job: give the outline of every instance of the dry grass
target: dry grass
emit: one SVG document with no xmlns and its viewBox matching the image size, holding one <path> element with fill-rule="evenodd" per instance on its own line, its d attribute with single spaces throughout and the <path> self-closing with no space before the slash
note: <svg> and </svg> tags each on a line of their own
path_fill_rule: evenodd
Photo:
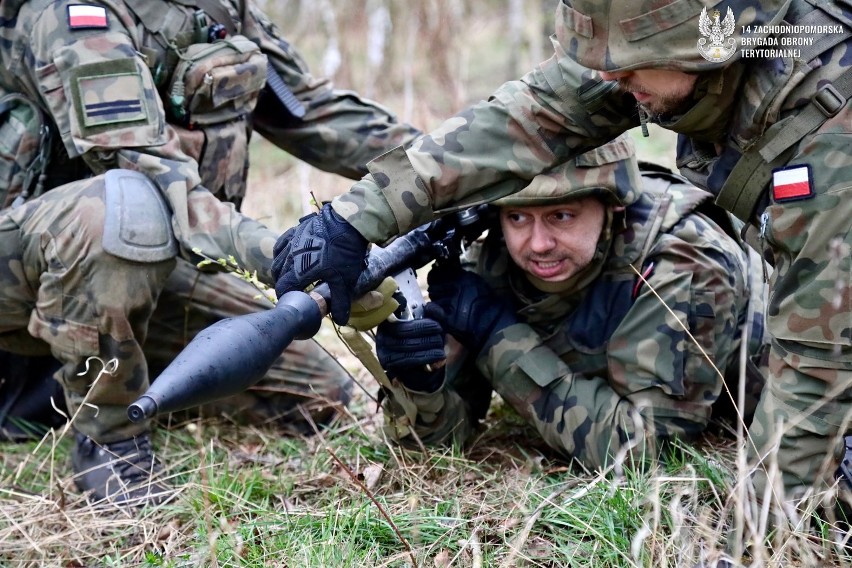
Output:
<svg viewBox="0 0 852 568">
<path fill-rule="evenodd" d="M 752 544 L 739 559 L 743 566 L 842 566 L 850 564 L 835 553 L 828 527 L 819 523 L 807 530 L 780 523 L 774 535 L 761 528 L 755 500 L 739 490 L 742 480 L 735 471 L 742 445 L 730 438 L 711 438 L 673 450 L 652 472 L 583 472 L 555 455 L 509 410 L 496 400 L 480 435 L 468 449 L 433 449 L 426 454 L 403 450 L 384 440 L 374 402 L 361 391 L 346 416 L 319 436 L 289 439 L 274 429 L 236 426 L 222 421 L 196 421 L 157 428 L 154 441 L 176 495 L 169 503 L 139 512 L 91 505 L 75 490 L 68 455 L 72 440 L 48 437 L 39 444 L 3 445 L 3 467 L 0 476 L 0 566 L 429 566 L 634 566 L 692 567 L 700 558 L 709 562 L 737 550 L 738 536 Z M 354 373 L 367 392 L 375 392 L 377 386 L 326 329 L 324 341 Z"/>
</svg>

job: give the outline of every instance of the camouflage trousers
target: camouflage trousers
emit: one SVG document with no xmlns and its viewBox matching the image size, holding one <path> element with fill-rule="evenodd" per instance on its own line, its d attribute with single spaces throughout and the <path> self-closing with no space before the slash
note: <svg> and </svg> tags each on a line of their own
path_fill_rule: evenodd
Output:
<svg viewBox="0 0 852 568">
<path fill-rule="evenodd" d="M 826 190 L 815 183 L 816 196 L 806 200 L 773 204 L 768 207 L 766 240 L 775 256 L 775 271 L 770 282 L 770 294 L 767 312 L 767 330 L 771 337 L 768 380 L 750 429 L 750 458 L 756 469 L 756 488 L 759 498 L 777 501 L 800 497 L 808 487 L 823 491 L 833 484 L 841 453 L 843 435 L 852 431 L 852 287 L 850 220 L 852 216 L 852 191 L 848 188 Z"/>
<path fill-rule="evenodd" d="M 103 176 L 58 187 L 18 208 L 0 211 L 0 349 L 27 355 L 52 354 L 63 365 L 55 376 L 63 387 L 69 413 L 77 430 L 101 442 L 123 439 L 142 431 L 149 426 L 129 422 L 125 409 L 147 389 L 150 378 L 165 367 L 198 331 L 224 318 L 269 308 L 271 304 L 251 285 L 230 274 L 202 272 L 185 260 L 175 259 L 152 263 L 132 262 L 105 253 L 102 244 L 105 211 Z M 252 390 L 203 408 L 205 413 L 224 413 L 240 421 L 274 422 L 302 429 L 307 426 L 302 408 L 318 422 L 326 420 L 350 400 L 351 377 L 318 343 L 312 340 L 293 342 Z"/>
</svg>

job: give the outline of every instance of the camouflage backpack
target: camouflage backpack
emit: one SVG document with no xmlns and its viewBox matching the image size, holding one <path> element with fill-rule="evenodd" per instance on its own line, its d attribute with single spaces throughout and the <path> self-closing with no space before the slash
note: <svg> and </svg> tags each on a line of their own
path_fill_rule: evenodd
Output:
<svg viewBox="0 0 852 568">
<path fill-rule="evenodd" d="M 0 209 L 4 209 L 41 193 L 43 182 L 43 175 L 50 145 L 50 130 L 45 120 L 42 110 L 33 102 L 18 94 L 6 93 L 0 85 Z"/>
</svg>

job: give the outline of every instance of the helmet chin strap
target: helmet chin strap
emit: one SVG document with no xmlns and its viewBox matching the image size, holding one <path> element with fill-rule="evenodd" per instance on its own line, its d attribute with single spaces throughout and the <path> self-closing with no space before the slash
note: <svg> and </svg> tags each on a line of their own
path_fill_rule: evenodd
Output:
<svg viewBox="0 0 852 568">
<path fill-rule="evenodd" d="M 640 124 L 641 130 L 643 137 L 649 137 L 649 132 L 647 124 L 650 118 L 648 113 L 638 102 L 637 107 L 638 115 L 640 120 Z"/>
</svg>

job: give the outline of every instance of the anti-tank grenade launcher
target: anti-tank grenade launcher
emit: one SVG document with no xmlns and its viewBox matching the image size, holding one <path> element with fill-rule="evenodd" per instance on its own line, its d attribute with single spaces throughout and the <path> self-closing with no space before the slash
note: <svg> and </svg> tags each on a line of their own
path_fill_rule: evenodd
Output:
<svg viewBox="0 0 852 568">
<path fill-rule="evenodd" d="M 320 283 L 310 293 L 292 292 L 282 295 L 273 309 L 222 320 L 200 332 L 151 385 L 144 395 L 128 407 L 128 416 L 134 422 L 140 422 L 160 414 L 191 408 L 242 392 L 258 382 L 293 339 L 310 339 L 319 329 L 322 318 L 328 311 L 327 304 L 330 294 L 328 286 Z M 358 297 L 378 287 L 387 277 L 418 269 L 434 260 L 458 257 L 464 243 L 473 242 L 488 226 L 487 206 L 480 205 L 459 211 L 422 226 L 399 238 L 384 248 L 373 247 L 368 257 L 367 267 L 358 280 L 353 297 Z"/>
</svg>

